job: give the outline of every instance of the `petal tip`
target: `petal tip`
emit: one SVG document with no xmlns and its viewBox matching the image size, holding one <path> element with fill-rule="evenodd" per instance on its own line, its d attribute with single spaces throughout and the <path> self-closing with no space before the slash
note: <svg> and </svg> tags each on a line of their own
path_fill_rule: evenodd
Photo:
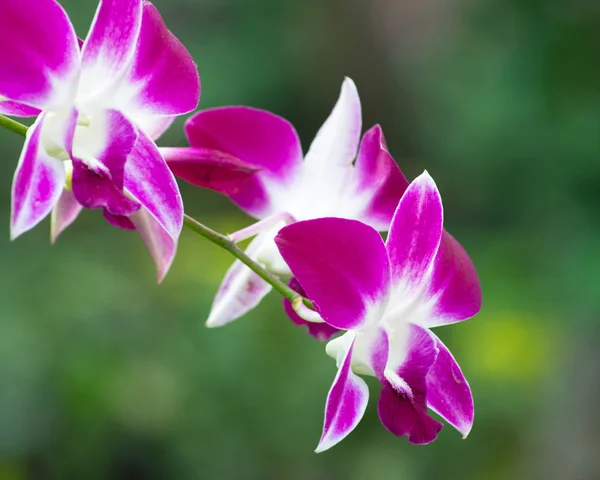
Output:
<svg viewBox="0 0 600 480">
<path fill-rule="evenodd" d="M 321 438 L 318 445 L 317 446 L 314 451 L 316 453 L 321 453 L 330 449 L 342 440 L 344 437 L 338 439 L 332 438 L 325 434 Z"/>
<path fill-rule="evenodd" d="M 461 433 L 462 437 L 463 440 L 468 439 L 467 438 L 471 431 L 473 426 L 473 422 L 474 420 L 472 417 L 469 422 L 465 422 L 464 424 L 457 427 L 457 430 Z"/>
<path fill-rule="evenodd" d="M 351 93 L 356 93 L 358 96 L 357 89 L 355 82 L 349 76 L 345 76 L 344 79 L 342 86 L 342 89 L 350 89 L 354 92 Z"/>
<path fill-rule="evenodd" d="M 32 229 L 36 225 L 23 225 L 16 219 L 11 222 L 10 231 L 10 241 L 14 241 L 23 234 Z"/>
<path fill-rule="evenodd" d="M 314 451 L 316 453 L 321 453 L 331 448 L 331 445 L 327 445 L 322 442 L 320 442 Z"/>
<path fill-rule="evenodd" d="M 425 169 L 422 174 L 418 176 L 415 180 L 415 182 L 417 182 L 430 186 L 437 188 L 436 184 L 434 180 L 427 170 Z"/>
<path fill-rule="evenodd" d="M 206 321 L 205 323 L 205 327 L 210 328 L 215 328 L 219 327 L 223 325 L 223 322 L 219 321 L 219 320 L 214 318 L 213 316 L 209 315 L 209 317 Z"/>
</svg>

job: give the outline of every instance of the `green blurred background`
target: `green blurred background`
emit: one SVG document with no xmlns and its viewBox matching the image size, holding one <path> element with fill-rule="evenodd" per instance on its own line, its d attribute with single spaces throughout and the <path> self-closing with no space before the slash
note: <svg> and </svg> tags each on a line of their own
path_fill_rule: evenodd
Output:
<svg viewBox="0 0 600 480">
<path fill-rule="evenodd" d="M 374 382 L 368 413 L 353 435 L 329 452 L 313 454 L 320 433 L 325 396 L 336 370 L 320 344 L 286 320 L 276 293 L 245 318 L 225 328 L 209 330 L 202 327 L 219 282 L 233 259 L 200 237 L 184 230 L 177 259 L 163 284 L 156 286 L 154 266 L 138 235 L 111 228 L 97 212 L 87 212 L 50 247 L 48 222 L 13 243 L 8 241 L 11 180 L 23 140 L 9 131 L 0 131 L 4 238 L 0 250 L 0 480 L 43 479 L 455 479 L 600 479 L 600 299 L 600 3 L 596 0 L 303 0 L 155 0 L 168 25 L 188 47 L 199 66 L 203 87 L 200 108 L 239 103 L 270 110 L 289 119 L 297 128 L 305 149 L 333 106 L 345 74 L 355 79 L 363 104 L 365 128 L 380 122 L 392 153 L 410 180 L 427 168 L 437 182 L 444 198 L 447 228 L 463 243 L 478 269 L 484 292 L 483 310 L 475 319 L 437 331 L 450 347 L 471 384 L 476 402 L 476 423 L 467 441 L 446 425 L 435 444 L 419 448 L 389 434 L 377 421 Z M 251 222 L 221 196 L 182 185 L 187 212 L 223 233 L 233 231 Z M 81 37 L 85 35 L 96 5 L 92 0 L 64 0 Z M 158 144 L 185 145 L 181 119 Z"/>
</svg>

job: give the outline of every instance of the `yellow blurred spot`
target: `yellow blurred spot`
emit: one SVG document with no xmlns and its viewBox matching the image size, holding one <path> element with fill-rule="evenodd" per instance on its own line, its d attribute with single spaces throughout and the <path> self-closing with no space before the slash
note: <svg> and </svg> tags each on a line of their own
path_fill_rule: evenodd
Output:
<svg viewBox="0 0 600 480">
<path fill-rule="evenodd" d="M 483 377 L 492 377 L 497 380 L 519 381 L 529 381 L 551 372 L 554 358 L 554 350 L 553 331 L 548 326 L 548 318 L 540 319 L 528 314 L 517 312 L 506 312 L 500 314 L 482 315 L 471 321 L 468 330 L 461 335 L 457 335 L 456 339 L 461 345 L 462 352 L 466 352 L 468 357 L 463 360 L 470 363 L 468 370 Z"/>
</svg>

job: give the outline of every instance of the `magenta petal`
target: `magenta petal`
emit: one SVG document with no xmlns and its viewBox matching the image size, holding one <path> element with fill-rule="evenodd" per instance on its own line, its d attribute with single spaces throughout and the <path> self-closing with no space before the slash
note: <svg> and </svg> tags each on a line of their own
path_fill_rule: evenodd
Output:
<svg viewBox="0 0 600 480">
<path fill-rule="evenodd" d="M 395 284 L 408 284 L 409 288 L 416 290 L 426 281 L 430 266 L 438 250 L 443 230 L 443 211 L 440 195 L 432 178 L 425 172 L 414 180 L 408 188 L 399 203 L 391 225 L 386 245 L 389 255 L 392 271 L 392 277 Z"/>
<path fill-rule="evenodd" d="M 372 199 L 364 211 L 361 220 L 380 231 L 387 231 L 399 202 L 409 184 L 387 149 L 384 137 L 380 126 L 376 125 L 364 134 L 360 147 L 355 166 L 358 179 L 358 192 L 369 192 Z"/>
<path fill-rule="evenodd" d="M 429 416 L 427 412 L 427 392 L 426 377 L 437 356 L 437 350 L 434 340 L 426 330 L 414 325 L 409 325 L 408 339 L 406 347 L 407 352 L 400 366 L 395 366 L 388 364 L 382 384 L 382 388 L 378 405 L 378 411 L 381 422 L 392 434 L 399 436 L 408 436 L 409 442 L 416 444 L 425 444 L 435 440 L 443 425 Z M 392 343 L 389 348 L 392 350 L 397 346 Z M 394 354 L 390 350 L 390 358 Z"/>
<path fill-rule="evenodd" d="M 140 204 L 136 201 L 128 197 L 123 191 L 118 189 L 112 181 L 106 174 L 96 172 L 90 169 L 81 160 L 73 159 L 73 172 L 72 183 L 73 193 L 78 202 L 83 206 L 90 209 L 99 208 L 105 208 L 110 212 L 116 215 L 129 215 L 140 209 Z"/>
<path fill-rule="evenodd" d="M 80 92 L 83 96 L 112 94 L 117 83 L 121 81 L 123 76 L 130 68 L 136 48 L 141 26 L 142 14 L 142 0 L 101 0 L 97 9 L 95 17 L 82 49 L 82 71 L 80 83 Z"/>
<path fill-rule="evenodd" d="M 439 352 L 435 362 L 429 371 L 426 378 L 427 392 L 427 403 L 429 407 L 457 429 L 465 438 L 470 432 L 474 418 L 474 405 L 471 390 L 459 366 L 445 345 L 438 338 L 434 336 Z"/>
<path fill-rule="evenodd" d="M 321 315 L 331 326 L 341 329 L 350 329 L 358 327 L 365 321 L 368 313 L 372 308 L 380 308 L 387 303 L 390 280 L 390 269 L 386 250 L 379 233 L 372 228 L 357 221 L 337 218 L 322 218 L 313 220 L 298 222 L 283 228 L 276 237 L 275 241 L 283 258 L 310 298 Z"/>
<path fill-rule="evenodd" d="M 103 209 L 103 215 L 109 224 L 118 228 L 125 230 L 132 230 L 130 231 L 136 230 L 135 224 L 131 221 L 129 217 L 121 215 L 115 215 L 111 213 L 105 209 Z"/>
<path fill-rule="evenodd" d="M 367 406 L 369 393 L 367 384 L 359 377 L 352 372 L 351 365 L 353 346 L 352 342 L 340 366 L 327 398 L 323 431 L 318 447 L 315 451 L 320 452 L 327 450 L 342 440 L 355 429 L 363 416 Z"/>
<path fill-rule="evenodd" d="M 378 404 L 378 413 L 381 421 L 385 428 L 396 436 L 407 436 L 410 443 L 417 444 L 426 444 L 435 440 L 439 432 L 443 428 L 443 424 L 435 420 L 428 415 L 426 409 L 416 405 L 407 394 L 398 391 L 388 382 L 383 382 Z"/>
<path fill-rule="evenodd" d="M 137 125 L 137 120 L 151 114 L 176 115 L 187 113 L 195 109 L 200 98 L 200 80 L 197 68 L 192 58 L 184 46 L 166 27 L 157 9 L 150 2 L 144 2 L 141 27 L 132 67 L 125 78 L 122 90 L 117 93 L 117 102 L 124 102 L 121 108 Z M 130 95 L 133 90 L 135 95 Z"/>
<path fill-rule="evenodd" d="M 38 116 L 41 112 L 39 109 L 15 102 L 7 101 L 0 101 L 0 114 L 5 115 L 23 117 L 31 117 Z"/>
<path fill-rule="evenodd" d="M 66 178 L 64 167 L 61 161 L 51 157 L 47 154 L 40 141 L 42 126 L 45 115 L 42 114 L 29 129 L 14 177 L 12 189 L 11 239 L 15 239 L 24 232 L 30 230 L 48 215 L 58 200 L 63 190 Z"/>
<path fill-rule="evenodd" d="M 52 210 L 51 219 L 51 242 L 55 243 L 59 235 L 69 226 L 73 223 L 83 208 L 77 201 L 71 191 L 63 190 L 58 201 Z"/>
<path fill-rule="evenodd" d="M 77 149 L 70 154 L 73 161 L 73 175 L 72 184 L 73 192 L 78 202 L 86 208 L 94 208 L 105 207 L 111 214 L 128 216 L 140 208 L 140 204 L 127 196 L 123 190 L 125 163 L 137 140 L 137 132 L 131 124 L 120 112 L 113 110 L 105 111 L 106 115 L 104 130 L 106 137 L 98 152 L 93 153 L 93 158 L 86 161 L 77 158 Z"/>
<path fill-rule="evenodd" d="M 66 13 L 55 0 L 3 0 L 1 7 L 0 26 L 0 95 L 14 101 L 41 108 L 50 104 L 60 103 L 70 91 L 71 84 L 79 65 L 79 54 L 75 32 Z"/>
<path fill-rule="evenodd" d="M 434 261 L 434 267 L 429 286 L 429 293 L 436 303 L 431 315 L 421 319 L 420 324 L 427 327 L 434 327 L 467 319 L 478 313 L 481 307 L 482 297 L 481 287 L 477 273 L 472 262 L 463 248 L 450 234 L 444 231 L 439 249 Z"/>
<path fill-rule="evenodd" d="M 213 302 L 206 325 L 211 328 L 225 325 L 242 316 L 258 305 L 264 296 L 270 292 L 272 287 L 240 261 L 236 260 L 228 271 Z M 252 258 L 260 248 L 265 239 L 264 234 L 259 234 L 249 245 L 245 253 Z"/>
<path fill-rule="evenodd" d="M 308 333 L 316 339 L 322 341 L 327 341 L 334 335 L 340 331 L 340 330 L 325 323 L 316 323 L 305 320 L 296 313 L 290 301 L 285 297 L 283 300 L 284 311 L 292 321 L 294 323 L 299 326 L 303 326 L 307 327 Z M 297 292 L 302 296 L 306 296 L 306 292 L 302 288 L 299 283 L 295 278 L 292 278 L 289 283 L 290 288 Z"/>
<path fill-rule="evenodd" d="M 158 148 L 174 175 L 196 186 L 211 189 L 227 195 L 235 195 L 246 181 L 253 182 L 252 176 L 260 169 L 238 159 L 224 152 L 211 149 L 193 148 Z"/>
<path fill-rule="evenodd" d="M 141 236 L 147 247 L 157 267 L 159 284 L 164 279 L 174 259 L 176 253 L 178 237 L 173 238 L 155 218 L 155 217 L 143 208 L 137 212 L 130 216 L 129 218 Z M 123 228 L 128 229 L 125 224 L 120 226 Z"/>
<path fill-rule="evenodd" d="M 143 131 L 138 131 L 138 138 L 134 148 L 128 158 L 125 166 L 124 187 L 155 219 L 170 236 L 173 240 L 177 241 L 183 225 L 183 202 L 176 181 L 153 141 Z"/>
<path fill-rule="evenodd" d="M 186 131 L 192 147 L 217 150 L 240 160 L 249 166 L 259 168 L 260 172 L 251 178 L 241 181 L 236 191 L 227 192 L 234 202 L 251 215 L 263 217 L 275 212 L 276 207 L 270 205 L 270 201 L 268 188 L 270 183 L 275 183 L 281 187 L 290 184 L 297 174 L 302 163 L 302 150 L 298 136 L 293 126 L 282 118 L 268 112 L 247 107 L 225 107 L 199 112 L 186 123 Z"/>
</svg>

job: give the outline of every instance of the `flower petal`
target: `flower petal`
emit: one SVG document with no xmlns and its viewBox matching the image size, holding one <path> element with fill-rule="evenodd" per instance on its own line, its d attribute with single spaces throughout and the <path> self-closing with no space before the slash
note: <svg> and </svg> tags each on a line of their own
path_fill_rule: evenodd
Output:
<svg viewBox="0 0 600 480">
<path fill-rule="evenodd" d="M 190 112 L 197 107 L 200 96 L 200 80 L 197 68 L 190 54 L 177 38 L 168 30 L 156 8 L 151 3 L 144 1 L 141 27 L 132 66 L 115 96 L 113 106 L 124 112 L 138 127 L 150 115 L 178 115 Z"/>
<path fill-rule="evenodd" d="M 62 162 L 48 155 L 42 145 L 41 140 L 41 131 L 45 115 L 41 114 L 29 129 L 14 177 L 12 189 L 11 237 L 12 240 L 35 226 L 48 215 L 58 200 L 64 188 L 66 174 Z"/>
<path fill-rule="evenodd" d="M 339 167 L 351 165 L 356 155 L 362 127 L 361 104 L 355 84 L 350 78 L 346 78 L 343 83 L 339 98 L 329 117 L 319 130 L 309 149 L 305 159 L 307 168 L 316 169 L 322 175 L 326 176 L 330 171 L 337 173 Z"/>
<path fill-rule="evenodd" d="M 178 237 L 173 237 L 151 213 L 142 208 L 137 212 L 131 215 L 129 218 L 140 234 L 148 249 L 157 267 L 158 273 L 158 283 L 162 282 L 168 271 L 174 259 L 176 253 Z"/>
<path fill-rule="evenodd" d="M 360 219 L 379 231 L 387 231 L 399 202 L 409 184 L 393 158 L 388 151 L 380 125 L 376 125 L 364 134 L 360 147 L 355 166 L 357 177 L 357 195 L 368 192 L 370 200 Z"/>
<path fill-rule="evenodd" d="M 395 287 L 398 291 L 393 298 L 402 299 L 406 305 L 411 304 L 412 311 L 410 321 L 426 327 L 431 327 L 455 322 L 469 318 L 476 314 L 481 306 L 481 289 L 478 277 L 473 264 L 464 250 L 452 236 L 443 230 L 443 211 L 440 195 L 432 178 L 426 172 L 411 183 L 401 200 L 394 216 L 386 245 L 389 253 Z M 418 296 L 419 302 L 413 302 Z"/>
<path fill-rule="evenodd" d="M 60 5 L 55 0 L 3 0 L 1 8 L 0 26 L 0 95 L 14 101 L 39 108 L 61 104 L 73 91 L 73 81 L 77 75 L 79 64 L 79 50 L 75 33 L 68 16 Z"/>
<path fill-rule="evenodd" d="M 327 341 L 334 335 L 340 331 L 340 330 L 324 322 L 322 323 L 318 323 L 305 320 L 298 315 L 294 309 L 291 302 L 287 298 L 283 298 L 283 304 L 284 310 L 293 323 L 299 326 L 306 326 L 309 334 L 319 341 Z M 302 288 L 297 279 L 292 278 L 289 283 L 290 288 L 297 292 L 302 296 L 306 296 L 306 292 Z"/>
<path fill-rule="evenodd" d="M 315 451 L 318 453 L 326 450 L 338 443 L 354 430 L 363 416 L 367 406 L 369 394 L 368 387 L 365 381 L 352 372 L 351 367 L 353 343 L 351 343 L 342 361 L 327 398 L 323 431 L 319 444 Z"/>
<path fill-rule="evenodd" d="M 471 390 L 459 366 L 450 352 L 440 339 L 431 333 L 439 352 L 435 362 L 429 371 L 426 378 L 427 398 L 427 403 L 430 408 L 452 425 L 466 438 L 470 431 L 474 420 L 474 405 Z"/>
<path fill-rule="evenodd" d="M 63 190 L 58 201 L 52 210 L 51 219 L 51 242 L 55 243 L 59 235 L 69 226 L 73 223 L 83 208 L 77 201 L 71 191 Z"/>
<path fill-rule="evenodd" d="M 443 211 L 440 195 L 432 178 L 425 172 L 414 180 L 407 189 L 399 203 L 391 225 L 386 245 L 389 255 L 394 283 L 404 285 L 413 291 L 421 290 L 430 273 L 430 267 L 437 252 L 441 239 L 443 228 Z"/>
<path fill-rule="evenodd" d="M 115 110 L 106 110 L 96 116 L 89 127 L 80 128 L 76 133 L 73 149 L 70 153 L 73 163 L 73 176 L 72 183 L 73 193 L 80 204 L 87 208 L 97 208 L 104 207 L 112 214 L 128 216 L 140 208 L 140 204 L 127 196 L 123 190 L 125 164 L 128 156 L 133 149 L 137 139 L 137 132 L 131 123 L 119 112 Z"/>
<path fill-rule="evenodd" d="M 477 314 L 481 308 L 482 296 L 481 287 L 477 273 L 472 262 L 463 248 L 450 234 L 444 230 L 441 243 L 434 261 L 433 270 L 429 284 L 428 293 L 433 304 L 433 309 L 430 315 L 424 316 L 418 316 L 418 323 L 426 327 L 432 327 L 452 323 L 470 318 Z"/>
<path fill-rule="evenodd" d="M 390 269 L 387 254 L 381 237 L 374 229 L 357 221 L 337 218 L 322 218 L 320 219 L 298 222 L 283 228 L 276 237 L 275 241 L 283 258 L 308 295 L 325 321 L 334 327 L 341 329 L 355 329 L 372 319 L 376 320 L 387 303 L 390 281 Z"/>
<path fill-rule="evenodd" d="M 141 28 L 142 14 L 142 0 L 100 0 L 92 25 L 83 45 L 82 52 L 82 69 L 79 90 L 79 94 L 89 102 L 93 99 L 105 106 L 107 99 L 115 93 L 118 85 L 130 67 L 132 62 Z"/>
<path fill-rule="evenodd" d="M 259 168 L 246 163 L 231 155 L 217 150 L 202 148 L 164 148 L 158 148 L 174 175 L 196 186 L 211 189 L 227 195 L 235 195 L 246 182 L 253 182 L 252 175 L 259 171 Z"/>
<path fill-rule="evenodd" d="M 138 138 L 134 148 L 129 156 L 125 165 L 124 186 L 126 191 L 145 208 L 171 237 L 175 242 L 179 237 L 183 224 L 183 202 L 176 181 L 153 141 L 143 131 L 138 131 Z"/>
<path fill-rule="evenodd" d="M 112 214 L 104 208 L 102 213 L 108 223 L 115 227 L 125 230 L 129 230 L 132 231 L 136 230 L 136 227 L 129 217 L 121 215 L 116 215 Z"/>
<path fill-rule="evenodd" d="M 31 117 L 38 116 L 41 112 L 39 109 L 15 102 L 7 101 L 3 101 L 0 97 L 0 114 L 5 115 L 23 117 Z"/>
<path fill-rule="evenodd" d="M 144 131 L 151 139 L 155 141 L 162 136 L 162 135 L 172 124 L 175 120 L 177 116 L 153 115 L 149 116 L 145 115 L 134 119 L 137 128 Z"/>
<path fill-rule="evenodd" d="M 272 203 L 275 198 L 274 194 L 292 183 L 296 177 L 302 164 L 302 151 L 298 136 L 293 126 L 286 120 L 268 112 L 247 107 L 223 107 L 200 112 L 187 121 L 186 127 L 187 136 L 192 147 L 218 150 L 238 159 L 248 165 L 261 169 L 258 173 L 250 178 L 243 179 L 234 191 L 230 189 L 226 192 L 243 210 L 256 217 L 261 218 L 282 210 Z"/>
<path fill-rule="evenodd" d="M 400 348 L 406 349 L 401 365 L 394 365 L 395 361 L 399 356 L 394 350 L 400 346 L 390 341 L 390 353 L 385 372 L 378 404 L 378 411 L 381 422 L 392 434 L 399 436 L 408 436 L 409 443 L 420 444 L 425 444 L 435 440 L 443 425 L 429 416 L 427 412 L 427 398 L 426 375 L 437 358 L 437 349 L 434 341 L 427 331 L 415 325 L 409 325 L 407 343 Z"/>
<path fill-rule="evenodd" d="M 213 302 L 206 326 L 211 327 L 217 327 L 225 325 L 242 316 L 259 304 L 263 297 L 269 293 L 272 287 L 240 261 L 236 260 L 228 271 Z M 265 233 L 256 236 L 250 243 L 245 253 L 253 259 L 266 239 Z"/>
</svg>

